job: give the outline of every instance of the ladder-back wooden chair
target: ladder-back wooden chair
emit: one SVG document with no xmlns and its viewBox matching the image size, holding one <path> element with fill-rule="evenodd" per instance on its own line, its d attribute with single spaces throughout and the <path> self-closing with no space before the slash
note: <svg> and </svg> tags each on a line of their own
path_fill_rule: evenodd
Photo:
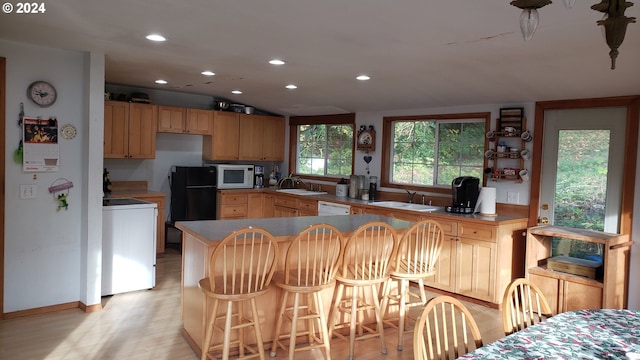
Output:
<svg viewBox="0 0 640 360">
<path fill-rule="evenodd" d="M 409 330 L 404 329 L 408 316 L 408 308 L 425 305 L 427 301 L 423 279 L 435 274 L 435 266 L 444 242 L 444 232 L 439 223 L 433 220 L 422 220 L 414 224 L 405 232 L 400 241 L 396 252 L 394 264 L 384 288 L 382 308 L 385 316 L 390 306 L 399 304 L 398 318 L 392 320 L 387 316 L 384 322 L 398 330 L 398 340 L 397 349 L 403 351 L 403 335 L 414 330 L 412 325 Z M 419 294 L 411 293 L 409 286 L 410 280 L 418 283 Z M 391 288 L 394 281 L 398 282 L 397 293 L 392 293 Z M 413 299 L 418 301 L 411 301 Z"/>
<path fill-rule="evenodd" d="M 387 351 L 384 339 L 382 313 L 378 291 L 378 287 L 388 279 L 388 266 L 397 242 L 397 235 L 395 231 L 389 224 L 382 222 L 370 222 L 362 225 L 349 236 L 343 254 L 342 264 L 336 278 L 338 285 L 330 315 L 329 326 L 329 334 L 334 335 L 349 341 L 349 360 L 354 358 L 355 341 L 379 336 L 382 353 L 386 355 Z M 368 324 L 363 312 L 373 310 L 375 317 L 375 328 Z M 345 336 L 338 330 L 349 327 L 349 337 Z M 337 323 L 340 316 L 348 317 L 349 321 Z M 351 297 L 345 296 L 345 288 L 351 289 Z M 371 295 L 365 297 L 365 289 L 368 289 Z"/>
<path fill-rule="evenodd" d="M 450 296 L 442 295 L 431 299 L 427 303 L 415 325 L 413 347 L 414 345 L 414 359 L 419 360 L 444 359 L 455 359 L 483 345 L 479 329 L 469 310 L 458 300 Z"/>
<path fill-rule="evenodd" d="M 248 227 L 236 231 L 224 238 L 214 250 L 210 258 L 208 277 L 200 280 L 199 285 L 207 298 L 213 301 L 212 308 L 206 328 L 206 334 L 203 342 L 201 359 L 215 358 L 212 352 L 222 350 L 222 359 L 228 360 L 231 346 L 237 346 L 240 359 L 256 357 L 264 358 L 264 348 L 256 302 L 257 297 L 267 292 L 277 263 L 278 255 L 278 244 L 272 235 L 264 229 Z M 246 344 L 244 338 L 244 328 L 252 327 L 255 332 L 257 350 L 253 347 Z M 221 330 L 223 334 L 222 343 L 212 345 L 215 330 Z M 251 318 L 245 318 L 243 307 L 244 302 L 249 302 L 251 314 Z M 221 316 L 216 315 L 222 302 L 226 313 Z M 238 330 L 237 340 L 232 341 L 231 330 Z M 237 311 L 233 311 L 235 303 Z"/>
<path fill-rule="evenodd" d="M 534 283 L 527 279 L 523 278 L 519 278 L 512 281 L 505 291 L 503 298 L 502 309 L 502 316 L 505 335 L 508 335 L 517 331 L 522 330 L 530 326 L 543 321 L 552 316 L 552 312 L 547 300 L 540 289 Z"/>
<path fill-rule="evenodd" d="M 274 276 L 274 284 L 283 290 L 283 294 L 275 328 L 270 356 L 275 357 L 278 346 L 288 351 L 290 360 L 294 359 L 295 351 L 321 348 L 325 349 L 325 358 L 330 360 L 330 339 L 321 291 L 328 288 L 333 288 L 335 284 L 335 275 L 344 243 L 343 236 L 339 230 L 329 224 L 317 224 L 305 229 L 291 242 L 286 251 L 285 268 L 283 273 L 277 272 Z M 291 322 L 291 329 L 289 334 L 281 334 L 281 329 L 284 318 Z M 296 338 L 301 335 L 307 336 L 308 344 L 302 347 L 296 347 Z M 306 321 L 306 328 L 304 332 L 298 331 L 299 321 Z M 293 295 L 293 305 L 288 304 L 289 295 Z M 287 347 L 283 340 L 289 339 Z"/>
</svg>

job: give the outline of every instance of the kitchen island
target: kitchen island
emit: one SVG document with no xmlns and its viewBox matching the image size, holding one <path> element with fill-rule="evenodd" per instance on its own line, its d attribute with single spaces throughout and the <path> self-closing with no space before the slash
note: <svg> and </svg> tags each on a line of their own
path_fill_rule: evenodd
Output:
<svg viewBox="0 0 640 360">
<path fill-rule="evenodd" d="M 209 319 L 210 306 L 198 285 L 199 280 L 205 277 L 209 267 L 208 260 L 218 243 L 228 235 L 238 229 L 249 226 L 262 228 L 270 232 L 276 239 L 280 247 L 280 255 L 276 271 L 284 269 L 284 252 L 288 244 L 296 235 L 309 226 L 314 224 L 325 223 L 331 224 L 347 236 L 361 225 L 373 221 L 381 221 L 389 224 L 401 234 L 413 224 L 410 222 L 378 215 L 364 214 L 347 216 L 309 216 L 290 218 L 279 218 L 195 221 L 176 222 L 176 227 L 183 231 L 182 272 L 182 305 L 183 335 L 197 354 L 200 354 L 205 331 L 205 325 Z M 262 335 L 265 342 L 271 342 L 273 329 L 276 319 L 278 302 L 281 297 L 281 290 L 275 287 L 258 300 L 258 310 L 261 317 Z M 326 289 L 323 294 L 323 299 L 328 314 L 334 289 Z M 249 343 L 255 342 L 251 334 L 247 334 Z"/>
</svg>

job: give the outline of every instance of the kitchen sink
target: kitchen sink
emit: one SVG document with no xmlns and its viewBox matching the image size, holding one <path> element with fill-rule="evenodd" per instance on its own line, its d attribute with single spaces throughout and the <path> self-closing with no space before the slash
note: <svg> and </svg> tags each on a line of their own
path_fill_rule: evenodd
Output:
<svg viewBox="0 0 640 360">
<path fill-rule="evenodd" d="M 396 209 L 418 211 L 425 212 L 429 212 L 438 210 L 442 209 L 441 207 L 411 203 L 407 203 L 398 201 L 381 201 L 379 202 L 373 202 L 368 205 L 370 205 L 391 208 Z"/>
<path fill-rule="evenodd" d="M 299 189 L 295 188 L 297 189 L 279 189 L 275 191 L 280 192 L 281 192 L 289 194 L 302 195 L 318 195 L 329 194 L 326 192 L 311 191 L 304 189 Z"/>
</svg>

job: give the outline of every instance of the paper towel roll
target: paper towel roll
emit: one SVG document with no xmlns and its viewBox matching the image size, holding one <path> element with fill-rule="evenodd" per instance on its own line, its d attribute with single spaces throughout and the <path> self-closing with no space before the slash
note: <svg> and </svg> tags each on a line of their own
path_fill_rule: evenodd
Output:
<svg viewBox="0 0 640 360">
<path fill-rule="evenodd" d="M 479 212 L 481 215 L 492 216 L 496 215 L 496 188 L 490 187 L 482 187 L 479 194 L 474 212 Z"/>
</svg>

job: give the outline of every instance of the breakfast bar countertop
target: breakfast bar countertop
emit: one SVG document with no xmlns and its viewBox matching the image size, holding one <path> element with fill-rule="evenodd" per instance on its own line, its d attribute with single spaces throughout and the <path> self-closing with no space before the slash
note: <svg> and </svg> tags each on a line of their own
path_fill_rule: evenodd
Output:
<svg viewBox="0 0 640 360">
<path fill-rule="evenodd" d="M 372 221 L 381 221 L 390 224 L 395 230 L 403 230 L 408 228 L 413 224 L 410 222 L 378 215 L 368 214 L 360 214 L 362 215 L 338 216 L 340 215 L 328 216 L 312 216 L 271 218 L 249 219 L 188 221 L 176 222 L 176 227 L 181 230 L 190 234 L 203 242 L 220 241 L 226 236 L 234 231 L 244 227 L 251 226 L 265 229 L 275 237 L 290 236 L 296 235 L 306 228 L 314 224 L 327 223 L 332 225 L 342 232 L 349 233 L 353 231 L 359 226 Z"/>
</svg>

